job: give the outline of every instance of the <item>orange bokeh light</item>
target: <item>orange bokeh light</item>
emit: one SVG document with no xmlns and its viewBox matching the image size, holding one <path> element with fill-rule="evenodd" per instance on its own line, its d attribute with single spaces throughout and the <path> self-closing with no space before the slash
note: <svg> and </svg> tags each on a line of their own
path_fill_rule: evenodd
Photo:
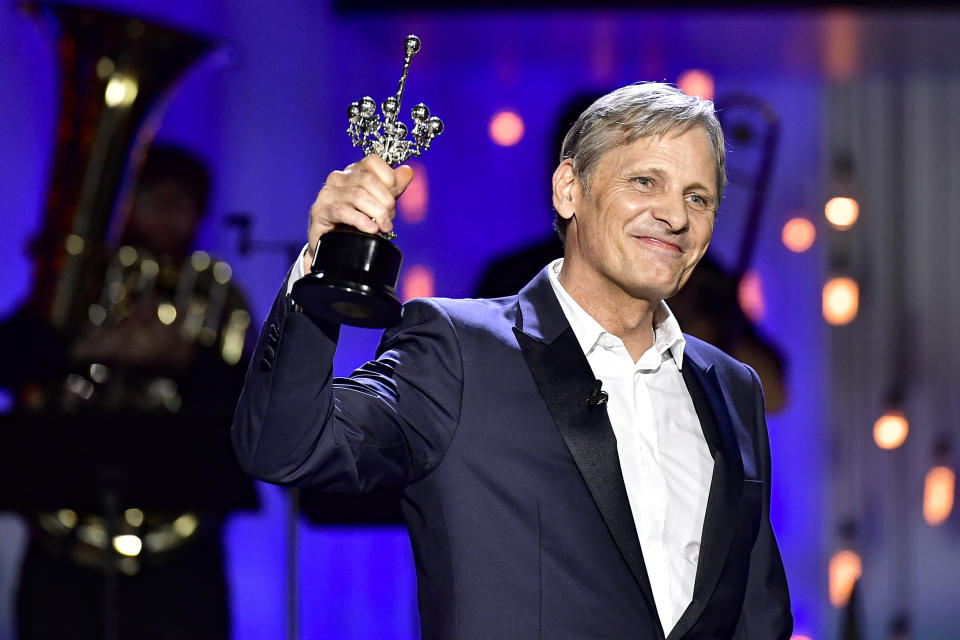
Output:
<svg viewBox="0 0 960 640">
<path fill-rule="evenodd" d="M 758 272 L 754 270 L 748 270 L 744 274 L 738 284 L 737 297 L 738 295 L 738 302 L 745 315 L 754 322 L 759 322 L 764 318 L 766 311 L 766 307 L 762 284 L 762 280 Z"/>
<path fill-rule="evenodd" d="M 842 230 L 849 229 L 857 221 L 859 214 L 859 204 L 855 199 L 847 197 L 836 197 L 829 199 L 825 206 L 825 216 L 830 223 L 835 227 Z"/>
<path fill-rule="evenodd" d="M 698 69 L 692 69 L 684 72 L 680 75 L 677 81 L 677 87 L 686 94 L 708 100 L 713 98 L 715 89 L 713 76 L 709 72 Z"/>
<path fill-rule="evenodd" d="M 816 238 L 816 229 L 811 221 L 802 217 L 795 217 L 786 222 L 782 230 L 782 242 L 789 250 L 797 253 L 801 253 L 810 249 L 814 243 Z"/>
<path fill-rule="evenodd" d="M 830 325 L 844 325 L 853 321 L 858 313 L 859 301 L 859 289 L 856 281 L 849 277 L 836 277 L 830 279 L 824 286 L 822 292 L 822 312 L 825 319 Z"/>
<path fill-rule="evenodd" d="M 895 410 L 890 410 L 885 413 L 875 422 L 873 433 L 874 439 L 877 446 L 883 449 L 894 449 L 900 447 L 905 441 L 909 432 L 909 424 L 902 412 Z"/>
<path fill-rule="evenodd" d="M 423 265 L 414 265 L 403 270 L 401 277 L 401 297 L 404 302 L 414 298 L 419 298 L 432 297 L 435 293 L 435 280 L 434 275 L 431 269 Z"/>
<path fill-rule="evenodd" d="M 822 55 L 827 75 L 831 80 L 845 82 L 851 80 L 859 71 L 862 45 L 861 30 L 861 19 L 852 11 L 845 9 L 833 9 L 826 13 L 826 20 L 822 23 L 823 33 L 822 40 L 824 44 Z"/>
<path fill-rule="evenodd" d="M 425 167 L 420 163 L 410 161 L 409 165 L 414 169 L 414 178 L 397 202 L 397 208 L 401 219 L 406 223 L 413 224 L 421 222 L 426 218 L 429 202 L 429 190 L 428 175 Z"/>
<path fill-rule="evenodd" d="M 522 139 L 525 132 L 525 127 L 523 119 L 516 113 L 508 110 L 504 110 L 497 113 L 491 118 L 488 129 L 489 134 L 494 143 L 503 146 L 512 146 L 518 143 Z"/>
<path fill-rule="evenodd" d="M 829 583 L 829 595 L 832 605 L 837 608 L 841 608 L 847 604 L 857 581 L 862 575 L 862 561 L 858 554 L 850 550 L 841 550 L 834 554 L 829 561 L 828 575 Z"/>
<path fill-rule="evenodd" d="M 947 466 L 935 466 L 926 474 L 924 491 L 923 510 L 924 520 L 931 526 L 937 526 L 943 524 L 947 519 L 952 511 L 955 495 L 956 473 Z"/>
</svg>

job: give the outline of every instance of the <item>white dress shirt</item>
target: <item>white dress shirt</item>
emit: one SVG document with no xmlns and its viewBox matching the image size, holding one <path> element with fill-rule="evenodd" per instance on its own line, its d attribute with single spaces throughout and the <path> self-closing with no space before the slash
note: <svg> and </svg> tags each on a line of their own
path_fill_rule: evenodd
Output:
<svg viewBox="0 0 960 640">
<path fill-rule="evenodd" d="M 287 283 L 287 295 L 290 296 L 294 284 L 305 275 L 303 266 L 304 256 L 307 251 L 308 246 L 306 243 L 293 265 Z"/>
<path fill-rule="evenodd" d="M 676 319 L 664 302 L 654 313 L 655 342 L 635 363 L 620 338 L 609 333 L 566 292 L 558 278 L 563 260 L 557 259 L 549 265 L 548 274 L 553 289 L 595 376 L 602 382 L 602 389 L 608 393 L 607 411 L 616 438 L 621 470 L 660 620 L 665 634 L 669 634 L 691 601 L 699 556 L 704 518 L 714 462 L 702 432 L 698 417 L 681 373 L 685 340 Z"/>
</svg>

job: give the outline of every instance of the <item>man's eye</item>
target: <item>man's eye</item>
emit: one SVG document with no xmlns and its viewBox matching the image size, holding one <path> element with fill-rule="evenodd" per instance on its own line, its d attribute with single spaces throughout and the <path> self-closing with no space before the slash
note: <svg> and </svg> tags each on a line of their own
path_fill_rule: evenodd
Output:
<svg viewBox="0 0 960 640">
<path fill-rule="evenodd" d="M 695 205 L 699 207 L 703 207 L 707 205 L 707 202 L 705 198 L 697 194 L 691 194 L 688 199 Z"/>
<path fill-rule="evenodd" d="M 638 177 L 634 179 L 638 184 L 645 187 L 650 186 L 653 184 L 651 179 L 647 177 Z"/>
</svg>

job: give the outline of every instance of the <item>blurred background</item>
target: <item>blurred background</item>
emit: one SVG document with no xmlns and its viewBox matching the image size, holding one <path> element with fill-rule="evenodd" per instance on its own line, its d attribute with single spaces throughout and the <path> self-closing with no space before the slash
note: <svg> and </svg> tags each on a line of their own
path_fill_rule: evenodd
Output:
<svg viewBox="0 0 960 640">
<path fill-rule="evenodd" d="M 956 639 L 960 524 L 953 503 L 960 437 L 960 258 L 953 245 L 960 236 L 960 11 L 945 5 L 907 3 L 880 11 L 869 6 L 773 8 L 756 3 L 682 6 L 599 2 L 586 7 L 547 3 L 333 2 L 189 0 L 102 0 L 55 5 L 0 4 L 0 279 L 3 426 L 0 432 L 0 640 L 15 637 L 17 609 L 36 637 L 57 637 L 51 619 L 70 620 L 80 637 L 147 637 L 186 615 L 199 638 L 418 638 L 414 572 L 408 540 L 388 494 L 357 505 L 333 497 L 294 493 L 243 479 L 233 462 L 226 433 L 248 350 L 305 236 L 307 210 L 328 172 L 359 159 L 345 132 L 347 104 L 368 94 L 378 102 L 395 92 L 408 32 L 424 41 L 407 80 L 404 110 L 423 100 L 446 124 L 399 205 L 400 295 L 464 297 L 488 292 L 533 259 L 535 272 L 553 253 L 549 177 L 556 163 L 554 135 L 570 101 L 641 80 L 667 81 L 717 102 L 728 138 L 730 183 L 703 276 L 675 306 L 682 325 L 757 366 L 767 391 L 774 471 L 772 515 L 791 587 L 797 639 Z M 345 328 L 335 368 L 343 376 L 374 353 L 379 332 Z M 67 294 L 55 283 L 75 277 Z"/>
</svg>

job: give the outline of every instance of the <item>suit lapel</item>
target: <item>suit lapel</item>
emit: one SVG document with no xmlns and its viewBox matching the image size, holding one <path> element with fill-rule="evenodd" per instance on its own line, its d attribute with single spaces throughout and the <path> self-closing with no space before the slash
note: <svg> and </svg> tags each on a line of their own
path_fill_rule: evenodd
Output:
<svg viewBox="0 0 960 640">
<path fill-rule="evenodd" d="M 701 547 L 692 601 L 668 636 L 668 640 L 676 640 L 683 637 L 699 619 L 717 586 L 735 530 L 744 477 L 743 466 L 730 417 L 730 413 L 713 366 L 702 363 L 688 351 L 684 358 L 682 374 L 692 399 L 706 440 L 714 459 L 714 468 L 706 510 L 701 542 Z"/>
<path fill-rule="evenodd" d="M 544 269 L 520 294 L 517 326 L 513 331 L 541 394 L 586 484 L 615 543 L 638 585 L 659 627 L 659 621 L 621 471 L 616 441 L 605 406 L 588 407 L 587 396 L 595 377 L 556 299 Z"/>
</svg>

